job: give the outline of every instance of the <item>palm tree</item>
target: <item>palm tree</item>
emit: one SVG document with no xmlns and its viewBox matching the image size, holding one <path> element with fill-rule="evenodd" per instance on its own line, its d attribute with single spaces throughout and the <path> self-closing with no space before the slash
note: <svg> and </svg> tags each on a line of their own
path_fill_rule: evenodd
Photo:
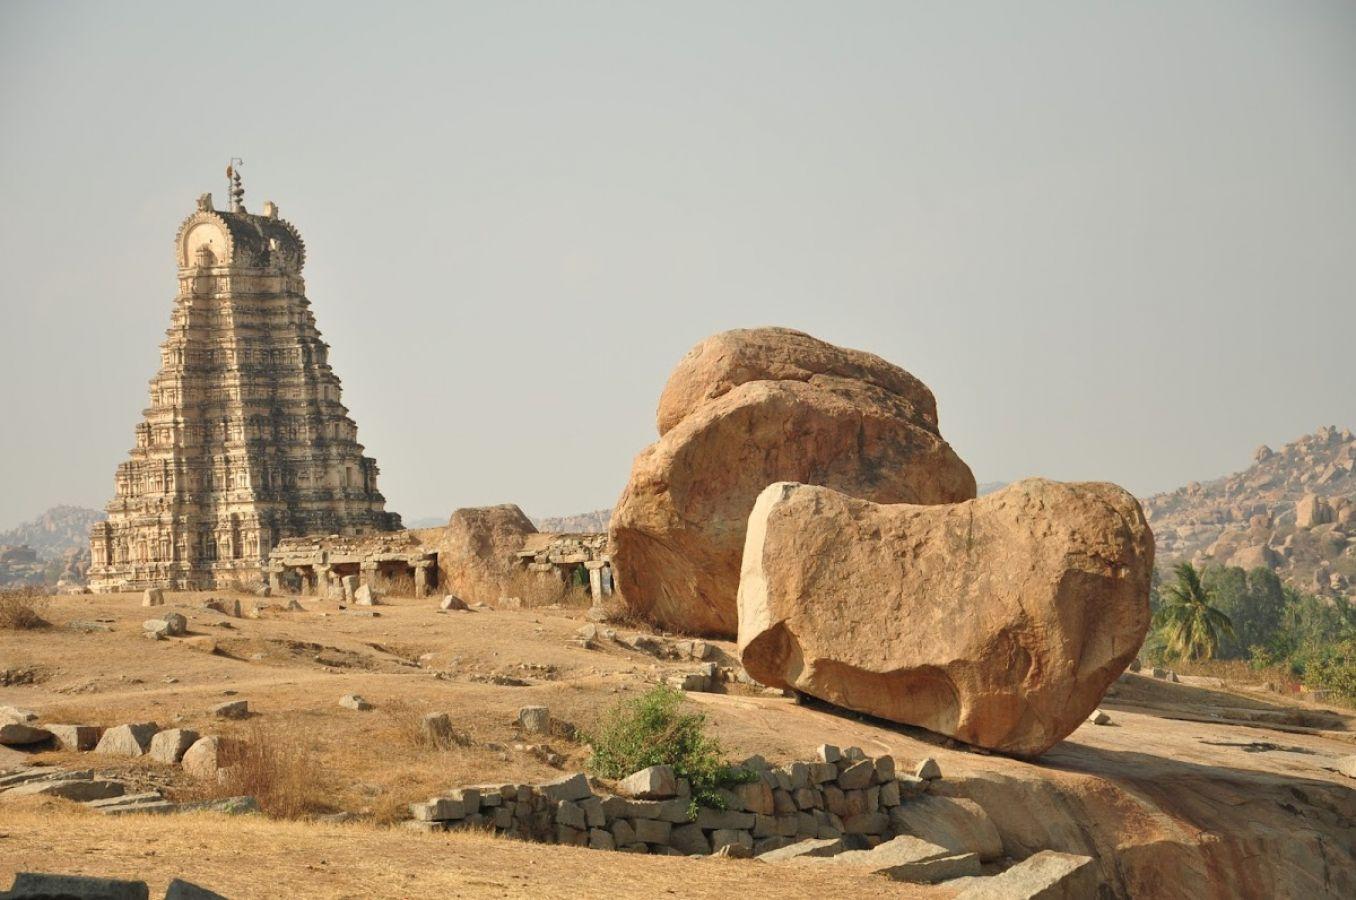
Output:
<svg viewBox="0 0 1356 900">
<path fill-rule="evenodd" d="M 1202 584 L 1199 573 L 1190 562 L 1183 562 L 1175 566 L 1176 581 L 1163 589 L 1161 595 L 1162 603 L 1155 615 L 1156 623 L 1163 632 L 1170 651 L 1183 658 L 1192 659 L 1200 658 L 1209 659 L 1218 651 L 1221 634 L 1233 637 L 1234 631 L 1230 618 L 1212 605 L 1213 593 Z"/>
</svg>

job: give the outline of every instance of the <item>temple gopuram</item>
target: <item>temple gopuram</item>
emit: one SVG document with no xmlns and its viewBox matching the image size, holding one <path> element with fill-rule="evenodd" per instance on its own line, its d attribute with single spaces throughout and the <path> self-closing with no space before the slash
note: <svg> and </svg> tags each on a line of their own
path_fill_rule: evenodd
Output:
<svg viewBox="0 0 1356 900">
<path fill-rule="evenodd" d="M 246 212 L 238 167 L 228 169 L 230 210 L 215 210 L 210 193 L 202 196 L 175 236 L 179 285 L 157 375 L 128 460 L 117 466 L 115 498 L 107 505 L 108 519 L 92 527 L 90 589 L 103 592 L 159 587 L 182 590 L 262 586 L 270 551 L 285 537 L 308 535 L 354 536 L 400 529 L 399 515 L 388 512 L 377 486 L 378 467 L 358 443 L 356 425 L 341 402 L 341 382 L 332 369 L 300 277 L 306 250 L 299 234 L 268 201 L 260 214 Z"/>
</svg>

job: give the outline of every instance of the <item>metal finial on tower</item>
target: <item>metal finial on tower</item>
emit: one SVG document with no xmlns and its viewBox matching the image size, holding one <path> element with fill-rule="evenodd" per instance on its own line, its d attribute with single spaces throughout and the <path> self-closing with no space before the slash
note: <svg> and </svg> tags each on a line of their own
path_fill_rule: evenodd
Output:
<svg viewBox="0 0 1356 900">
<path fill-rule="evenodd" d="M 230 199 L 231 211 L 236 212 L 244 212 L 243 198 L 244 192 L 239 167 L 244 164 L 242 159 L 232 157 L 227 167 L 226 172 L 228 180 L 228 195 Z"/>
</svg>

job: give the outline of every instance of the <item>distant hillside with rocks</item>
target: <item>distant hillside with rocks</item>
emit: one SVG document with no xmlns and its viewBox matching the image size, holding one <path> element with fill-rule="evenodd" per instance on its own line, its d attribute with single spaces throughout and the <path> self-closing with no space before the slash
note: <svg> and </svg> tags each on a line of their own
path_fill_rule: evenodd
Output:
<svg viewBox="0 0 1356 900">
<path fill-rule="evenodd" d="M 612 512 L 610 507 L 589 512 L 567 516 L 551 517 L 533 517 L 532 521 L 539 531 L 549 533 L 601 533 L 607 531 Z"/>
<path fill-rule="evenodd" d="M 1262 445 L 1253 454 L 1253 465 L 1242 471 L 1207 483 L 1193 482 L 1172 492 L 1157 494 L 1142 501 L 1155 535 L 1159 562 L 1165 564 L 1185 559 L 1194 563 L 1270 568 L 1297 589 L 1329 596 L 1352 595 L 1356 577 L 1356 495 L 1356 438 L 1349 429 L 1326 426 L 1276 450 Z"/>
<path fill-rule="evenodd" d="M 71 550 L 88 549 L 90 528 L 94 524 L 107 518 L 103 511 L 67 505 L 60 505 L 51 508 L 34 519 L 23 523 L 7 531 L 0 531 L 0 545 L 28 546 L 43 560 L 61 559 Z"/>
</svg>

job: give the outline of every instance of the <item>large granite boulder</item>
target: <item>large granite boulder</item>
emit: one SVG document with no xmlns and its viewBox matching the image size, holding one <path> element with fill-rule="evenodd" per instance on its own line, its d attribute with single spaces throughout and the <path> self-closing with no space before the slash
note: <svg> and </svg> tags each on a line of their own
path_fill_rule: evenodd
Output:
<svg viewBox="0 0 1356 900">
<path fill-rule="evenodd" d="M 640 453 L 611 520 L 612 561 L 624 603 L 634 613 L 672 631 L 732 637 L 737 631 L 736 598 L 746 523 L 758 493 L 775 480 L 820 484 L 878 502 L 951 503 L 975 497 L 974 475 L 939 434 L 934 397 L 925 385 L 905 371 L 869 353 L 836 347 L 795 330 L 767 328 L 725 332 L 702 341 L 679 363 L 665 387 L 658 409 L 659 441 Z"/>
<path fill-rule="evenodd" d="M 1154 550 L 1152 535 L 1136 499 L 1114 485 L 1027 480 L 975 500 L 946 506 L 880 505 L 820 487 L 785 483 L 770 485 L 760 496 L 750 517 L 739 594 L 739 650 L 747 672 L 763 684 L 794 689 L 853 710 L 921 727 L 980 746 L 1028 757 L 1044 752 L 1081 724 L 1138 651 L 1149 624 L 1148 590 Z"/>
<path fill-rule="evenodd" d="M 517 505 L 504 504 L 496 506 L 457 509 L 444 529 L 423 531 L 425 544 L 438 550 L 439 588 L 469 602 L 494 603 L 502 595 L 510 581 L 520 568 L 516 555 L 529 535 L 538 533 L 536 527 Z"/>
</svg>

